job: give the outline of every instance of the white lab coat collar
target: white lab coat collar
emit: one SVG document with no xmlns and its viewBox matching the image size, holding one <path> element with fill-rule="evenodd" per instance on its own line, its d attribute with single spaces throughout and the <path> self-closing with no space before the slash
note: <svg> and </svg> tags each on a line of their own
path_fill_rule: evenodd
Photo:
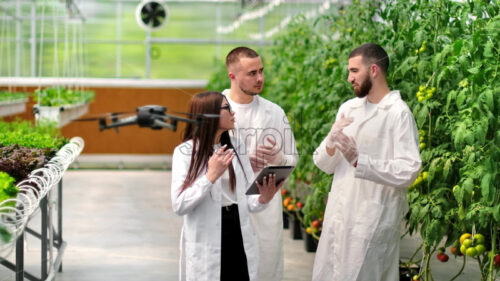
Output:
<svg viewBox="0 0 500 281">
<path fill-rule="evenodd" d="M 263 105 L 262 100 L 262 99 L 259 95 L 255 95 L 254 97 L 253 95 L 253 101 L 250 103 L 254 103 L 258 106 L 259 106 Z M 229 102 L 234 104 L 238 104 L 230 98 L 230 89 L 226 89 L 221 93 L 227 98 Z M 267 106 L 265 107 L 264 108 L 267 114 L 272 112 L 271 107 Z"/>
<path fill-rule="evenodd" d="M 230 140 L 234 148 L 234 151 L 239 151 L 239 149 L 242 144 L 242 142 L 238 141 L 238 139 L 236 137 L 232 136 L 230 136 Z"/>
<path fill-rule="evenodd" d="M 399 90 L 393 90 L 383 97 L 381 101 L 377 104 L 377 108 L 383 109 L 387 109 L 391 107 L 397 100 L 401 99 L 400 93 Z M 367 100 L 366 96 L 362 98 L 355 98 L 352 103 L 349 104 L 349 107 L 354 108 L 365 106 Z"/>
</svg>

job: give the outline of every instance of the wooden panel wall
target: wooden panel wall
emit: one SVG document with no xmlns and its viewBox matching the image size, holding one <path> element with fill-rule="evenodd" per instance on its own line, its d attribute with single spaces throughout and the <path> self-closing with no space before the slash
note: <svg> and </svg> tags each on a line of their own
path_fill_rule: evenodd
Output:
<svg viewBox="0 0 500 281">
<path fill-rule="evenodd" d="M 98 131 L 98 122 L 73 122 L 63 127 L 62 132 L 64 136 L 70 138 L 78 135 L 85 140 L 85 148 L 83 153 L 111 154 L 172 154 L 174 148 L 182 141 L 182 135 L 185 125 L 180 122 L 176 132 L 163 129 L 158 131 L 136 126 L 128 126 L 119 128 L 119 134 L 112 130 Z M 89 112 L 84 117 L 110 112 L 135 111 L 137 107 L 145 105 L 161 105 L 167 107 L 167 113 L 176 111 L 187 112 L 188 103 L 192 95 L 204 91 L 204 89 L 155 89 L 133 88 L 90 88 L 96 93 L 96 97 L 89 107 Z M 30 98 L 26 112 L 16 116 L 29 120 L 33 120 L 32 108 L 34 103 Z M 26 92 L 33 92 L 34 88 L 26 88 Z M 12 120 L 15 116 L 4 118 L 8 121 Z"/>
</svg>

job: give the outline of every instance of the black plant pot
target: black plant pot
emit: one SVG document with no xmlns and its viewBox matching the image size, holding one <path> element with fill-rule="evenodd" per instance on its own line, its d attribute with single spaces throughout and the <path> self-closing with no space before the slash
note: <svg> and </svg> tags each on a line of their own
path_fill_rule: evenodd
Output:
<svg viewBox="0 0 500 281">
<path fill-rule="evenodd" d="M 283 213 L 283 228 L 285 229 L 289 229 L 289 217 L 284 211 Z"/>
<path fill-rule="evenodd" d="M 296 240 L 300 240 L 302 239 L 301 224 L 300 220 L 297 218 L 296 214 L 292 213 L 292 215 L 290 218 L 290 231 L 292 239 Z"/>
<path fill-rule="evenodd" d="M 312 235 L 307 233 L 305 229 L 302 227 L 301 227 L 303 238 L 304 236 L 304 244 L 306 252 L 316 252 L 318 244 L 318 240 L 315 239 Z"/>
<path fill-rule="evenodd" d="M 400 281 L 413 281 L 413 276 L 417 275 L 419 272 L 420 271 L 420 267 L 417 265 L 412 265 L 408 267 L 404 266 L 400 264 L 399 269 L 400 277 Z"/>
</svg>

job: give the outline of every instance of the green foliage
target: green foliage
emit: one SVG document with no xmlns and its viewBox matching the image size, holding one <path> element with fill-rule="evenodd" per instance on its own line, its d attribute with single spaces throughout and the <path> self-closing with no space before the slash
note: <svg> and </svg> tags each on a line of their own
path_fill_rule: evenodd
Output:
<svg viewBox="0 0 500 281">
<path fill-rule="evenodd" d="M 15 179 L 8 174 L 4 172 L 0 172 L 0 203 L 8 199 L 14 198 L 18 195 L 19 189 L 14 185 Z M 5 204 L 2 204 L 2 206 L 6 206 L 15 207 L 15 202 L 9 202 Z"/>
<path fill-rule="evenodd" d="M 231 85 L 228 76 L 226 67 L 224 63 L 218 63 L 218 61 L 217 60 L 214 64 L 216 69 L 214 73 L 210 78 L 206 87 L 207 90 L 212 91 L 217 91 L 221 92 L 226 89 L 229 89 Z"/>
<path fill-rule="evenodd" d="M 383 46 L 389 54 L 391 63 L 388 73 L 388 81 L 392 89 L 398 89 L 413 112 L 420 132 L 420 144 L 423 166 L 421 175 L 409 189 L 407 194 L 410 210 L 406 217 L 409 233 L 419 232 L 425 243 L 426 265 L 422 276 L 423 280 L 431 280 L 428 259 L 444 238 L 447 246 L 452 245 L 463 232 L 482 233 L 486 238 L 484 254 L 477 258 L 483 280 L 493 280 L 493 256 L 486 253 L 499 253 L 500 199 L 500 108 L 499 50 L 500 34 L 499 1 L 406 1 L 384 0 L 379 2 L 367 1 L 347 6 L 337 14 L 326 15 L 312 23 L 299 18 L 292 23 L 284 34 L 275 41 L 274 48 L 267 57 L 269 64 L 266 68 L 266 97 L 282 106 L 288 114 L 297 143 L 300 159 L 290 182 L 290 194 L 303 194 L 301 181 L 310 180 L 311 184 L 305 191 L 308 195 L 303 211 L 305 218 L 315 217 L 322 211 L 331 183 L 331 177 L 319 171 L 313 164 L 312 153 L 328 132 L 340 105 L 353 96 L 352 88 L 347 82 L 347 64 L 349 52 L 355 47 L 368 42 L 375 42 Z M 381 20 L 373 21 L 375 13 Z"/>
<path fill-rule="evenodd" d="M 3 226 L 0 225 L 0 238 L 3 242 L 7 242 L 10 241 L 10 240 L 12 236 L 10 232 Z"/>
<path fill-rule="evenodd" d="M 19 191 L 19 189 L 14 185 L 15 179 L 6 173 L 0 171 L 0 204 L 4 207 L 15 207 L 15 201 L 4 203 L 2 205 L 2 202 L 9 199 L 16 198 Z M 0 241 L 5 242 L 10 241 L 12 235 L 4 226 L 0 225 Z"/>
<path fill-rule="evenodd" d="M 91 102 L 95 98 L 95 93 L 91 91 L 85 91 L 68 89 L 61 87 L 55 87 L 53 88 L 39 89 L 35 90 L 35 94 L 34 99 L 42 106 L 60 106 L 87 103 Z"/>
<path fill-rule="evenodd" d="M 37 126 L 35 126 L 29 121 L 18 120 L 10 123 L 0 121 L 0 146 L 6 146 L 15 144 L 29 148 L 38 148 L 42 149 L 44 148 L 59 149 L 69 141 L 62 137 L 60 131 L 52 123 L 41 123 Z"/>
<path fill-rule="evenodd" d="M 19 92 L 10 92 L 5 90 L 1 90 L 3 91 L 0 91 L 0 103 L 3 102 L 8 102 L 12 101 L 23 100 L 27 98 L 27 93 Z"/>
</svg>

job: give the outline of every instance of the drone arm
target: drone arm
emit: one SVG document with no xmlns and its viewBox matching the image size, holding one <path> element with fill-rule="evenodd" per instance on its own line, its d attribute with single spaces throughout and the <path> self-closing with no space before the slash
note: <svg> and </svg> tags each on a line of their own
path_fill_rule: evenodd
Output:
<svg viewBox="0 0 500 281">
<path fill-rule="evenodd" d="M 176 131 L 177 127 L 176 121 L 174 124 L 170 124 L 165 122 L 158 119 L 155 119 L 154 121 L 154 125 L 160 127 L 169 129 L 173 131 Z"/>
<path fill-rule="evenodd" d="M 113 128 L 135 124 L 137 124 L 137 117 L 135 116 L 131 116 L 120 121 L 109 124 L 104 124 L 100 126 L 100 128 L 101 130 Z"/>
</svg>

